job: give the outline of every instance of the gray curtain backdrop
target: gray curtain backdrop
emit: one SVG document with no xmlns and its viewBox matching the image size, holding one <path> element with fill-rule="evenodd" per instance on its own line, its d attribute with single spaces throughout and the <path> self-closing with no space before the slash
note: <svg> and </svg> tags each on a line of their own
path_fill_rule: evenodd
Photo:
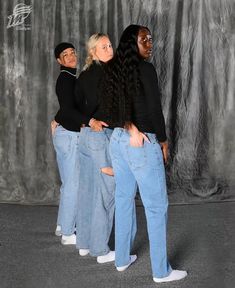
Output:
<svg viewBox="0 0 235 288">
<path fill-rule="evenodd" d="M 154 51 L 152 61 L 159 75 L 159 82 L 162 93 L 162 101 L 170 147 L 170 158 L 166 169 L 170 203 L 193 203 L 207 201 L 222 201 L 235 200 L 235 177 L 234 173 L 235 153 L 235 140 L 234 136 L 235 116 L 234 110 L 235 74 L 235 0 L 74 0 L 32 0 L 26 1 L 0 0 L 0 37 L 1 41 L 0 52 L 0 97 L 1 101 L 0 112 L 0 202 L 22 203 L 53 204 L 58 202 L 60 184 L 50 132 L 49 125 L 59 107 L 54 89 L 59 70 L 53 54 L 54 46 L 61 41 L 71 41 L 76 45 L 79 55 L 79 71 L 83 65 L 85 57 L 85 43 L 89 36 L 96 32 L 108 32 L 115 48 L 124 28 L 132 22 L 148 26 L 152 32 L 154 43 Z M 27 6 L 17 12 L 15 6 L 21 2 Z"/>
</svg>

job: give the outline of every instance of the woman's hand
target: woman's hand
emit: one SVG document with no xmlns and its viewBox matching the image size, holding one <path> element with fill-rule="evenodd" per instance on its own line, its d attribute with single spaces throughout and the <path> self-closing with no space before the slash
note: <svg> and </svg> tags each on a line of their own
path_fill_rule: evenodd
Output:
<svg viewBox="0 0 235 288">
<path fill-rule="evenodd" d="M 52 136 L 54 135 L 55 131 L 55 130 L 57 127 L 58 125 L 59 127 L 59 123 L 57 123 L 54 119 L 51 123 L 51 130 Z"/>
<path fill-rule="evenodd" d="M 166 141 L 164 142 L 160 142 L 161 150 L 162 148 L 163 158 L 166 165 L 168 158 L 168 142 Z"/>
<path fill-rule="evenodd" d="M 130 146 L 135 147 L 142 147 L 144 143 L 144 141 L 151 143 L 150 142 L 148 138 L 144 133 L 140 132 L 137 132 L 139 133 L 130 136 Z"/>
<path fill-rule="evenodd" d="M 91 127 L 92 131 L 99 132 L 97 131 L 101 131 L 103 130 L 103 126 L 106 127 L 108 127 L 108 124 L 102 121 L 97 120 L 93 118 L 89 121 L 89 126 Z"/>
<path fill-rule="evenodd" d="M 145 140 L 146 141 L 150 143 L 150 142 L 148 138 L 144 133 L 140 132 L 134 124 L 132 124 L 128 127 L 128 131 L 130 135 L 130 146 L 135 147 L 142 147 Z"/>
</svg>

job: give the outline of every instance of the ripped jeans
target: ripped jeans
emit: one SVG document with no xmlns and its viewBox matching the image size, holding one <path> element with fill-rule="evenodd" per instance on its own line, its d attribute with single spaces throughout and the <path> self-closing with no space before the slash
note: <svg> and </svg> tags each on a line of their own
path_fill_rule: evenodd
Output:
<svg viewBox="0 0 235 288">
<path fill-rule="evenodd" d="M 110 250 L 108 244 L 113 224 L 114 206 L 114 196 L 115 186 L 114 177 L 105 174 L 101 172 L 102 168 L 112 166 L 109 154 L 109 142 L 113 130 L 106 128 L 102 131 L 96 132 L 92 131 L 89 127 L 81 128 L 79 143 L 79 151 L 80 177 L 78 201 L 77 228 L 78 233 L 77 240 L 77 249 L 89 249 L 92 256 L 99 256 L 107 254 Z"/>
</svg>

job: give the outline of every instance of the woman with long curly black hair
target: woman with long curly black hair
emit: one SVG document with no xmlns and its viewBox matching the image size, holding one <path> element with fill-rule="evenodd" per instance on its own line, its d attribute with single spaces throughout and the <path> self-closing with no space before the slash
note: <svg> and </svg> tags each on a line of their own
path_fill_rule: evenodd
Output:
<svg viewBox="0 0 235 288">
<path fill-rule="evenodd" d="M 124 271 L 137 259 L 137 255 L 130 255 L 131 246 L 135 237 L 135 220 L 133 210 L 137 183 L 145 210 L 150 246 L 150 255 L 154 282 L 167 282 L 181 279 L 187 276 L 187 271 L 172 270 L 167 259 L 166 236 L 167 212 L 168 204 L 165 175 L 164 160 L 167 161 L 168 146 L 165 129 L 165 123 L 161 106 L 157 75 L 153 65 L 145 61 L 152 54 L 152 39 L 149 28 L 137 25 L 130 25 L 124 31 L 113 59 L 108 63 L 106 75 L 100 89 L 100 110 L 104 114 L 98 116 L 112 128 L 115 128 L 111 136 L 110 151 L 116 184 L 115 199 L 116 210 L 115 215 L 115 251 L 116 255 L 115 262 L 118 271 Z"/>
</svg>

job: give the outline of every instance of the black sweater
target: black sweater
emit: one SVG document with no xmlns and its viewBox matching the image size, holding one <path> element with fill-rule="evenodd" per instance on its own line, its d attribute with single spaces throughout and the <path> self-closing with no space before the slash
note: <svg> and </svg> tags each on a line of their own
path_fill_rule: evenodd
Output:
<svg viewBox="0 0 235 288">
<path fill-rule="evenodd" d="M 131 120 L 134 125 L 142 132 L 155 133 L 157 138 L 160 142 L 164 142 L 166 140 L 165 123 L 160 100 L 161 94 L 158 85 L 158 80 L 156 71 L 153 65 L 145 61 L 140 61 L 138 69 L 139 69 L 140 91 L 133 100 L 133 110 Z M 96 113 L 92 116 L 97 119 L 102 120 L 108 123 L 110 128 L 114 128 L 117 127 L 117 124 L 113 124 L 109 122 L 107 116 L 102 113 L 101 109 L 96 109 Z"/>
<path fill-rule="evenodd" d="M 158 80 L 156 71 L 153 65 L 145 61 L 141 61 L 139 65 L 140 77 L 140 81 L 141 83 L 140 88 L 140 92 L 134 100 L 134 109 L 133 122 L 137 127 L 140 131 L 144 132 L 155 133 L 157 138 L 161 142 L 166 141 L 165 122 L 162 110 L 161 101 L 161 95 L 158 84 Z"/>
<path fill-rule="evenodd" d="M 87 115 L 88 119 L 89 119 L 93 118 L 97 110 L 98 106 L 98 85 L 102 77 L 104 72 L 102 66 L 105 65 L 101 62 L 93 61 L 91 65 L 87 68 L 87 70 L 82 71 L 76 81 L 75 90 L 76 103 L 84 114 Z M 88 125 L 88 122 L 84 122 L 84 124 Z M 99 119 L 97 120 L 101 120 L 103 119 Z"/>
<path fill-rule="evenodd" d="M 61 71 L 56 83 L 56 92 L 59 102 L 60 108 L 55 117 L 55 120 L 66 129 L 68 130 L 77 132 L 80 131 L 80 128 L 83 123 L 88 123 L 89 120 L 87 116 L 81 113 L 76 104 L 74 92 L 75 83 L 76 79 L 76 68 L 70 68 L 61 66 Z"/>
</svg>

